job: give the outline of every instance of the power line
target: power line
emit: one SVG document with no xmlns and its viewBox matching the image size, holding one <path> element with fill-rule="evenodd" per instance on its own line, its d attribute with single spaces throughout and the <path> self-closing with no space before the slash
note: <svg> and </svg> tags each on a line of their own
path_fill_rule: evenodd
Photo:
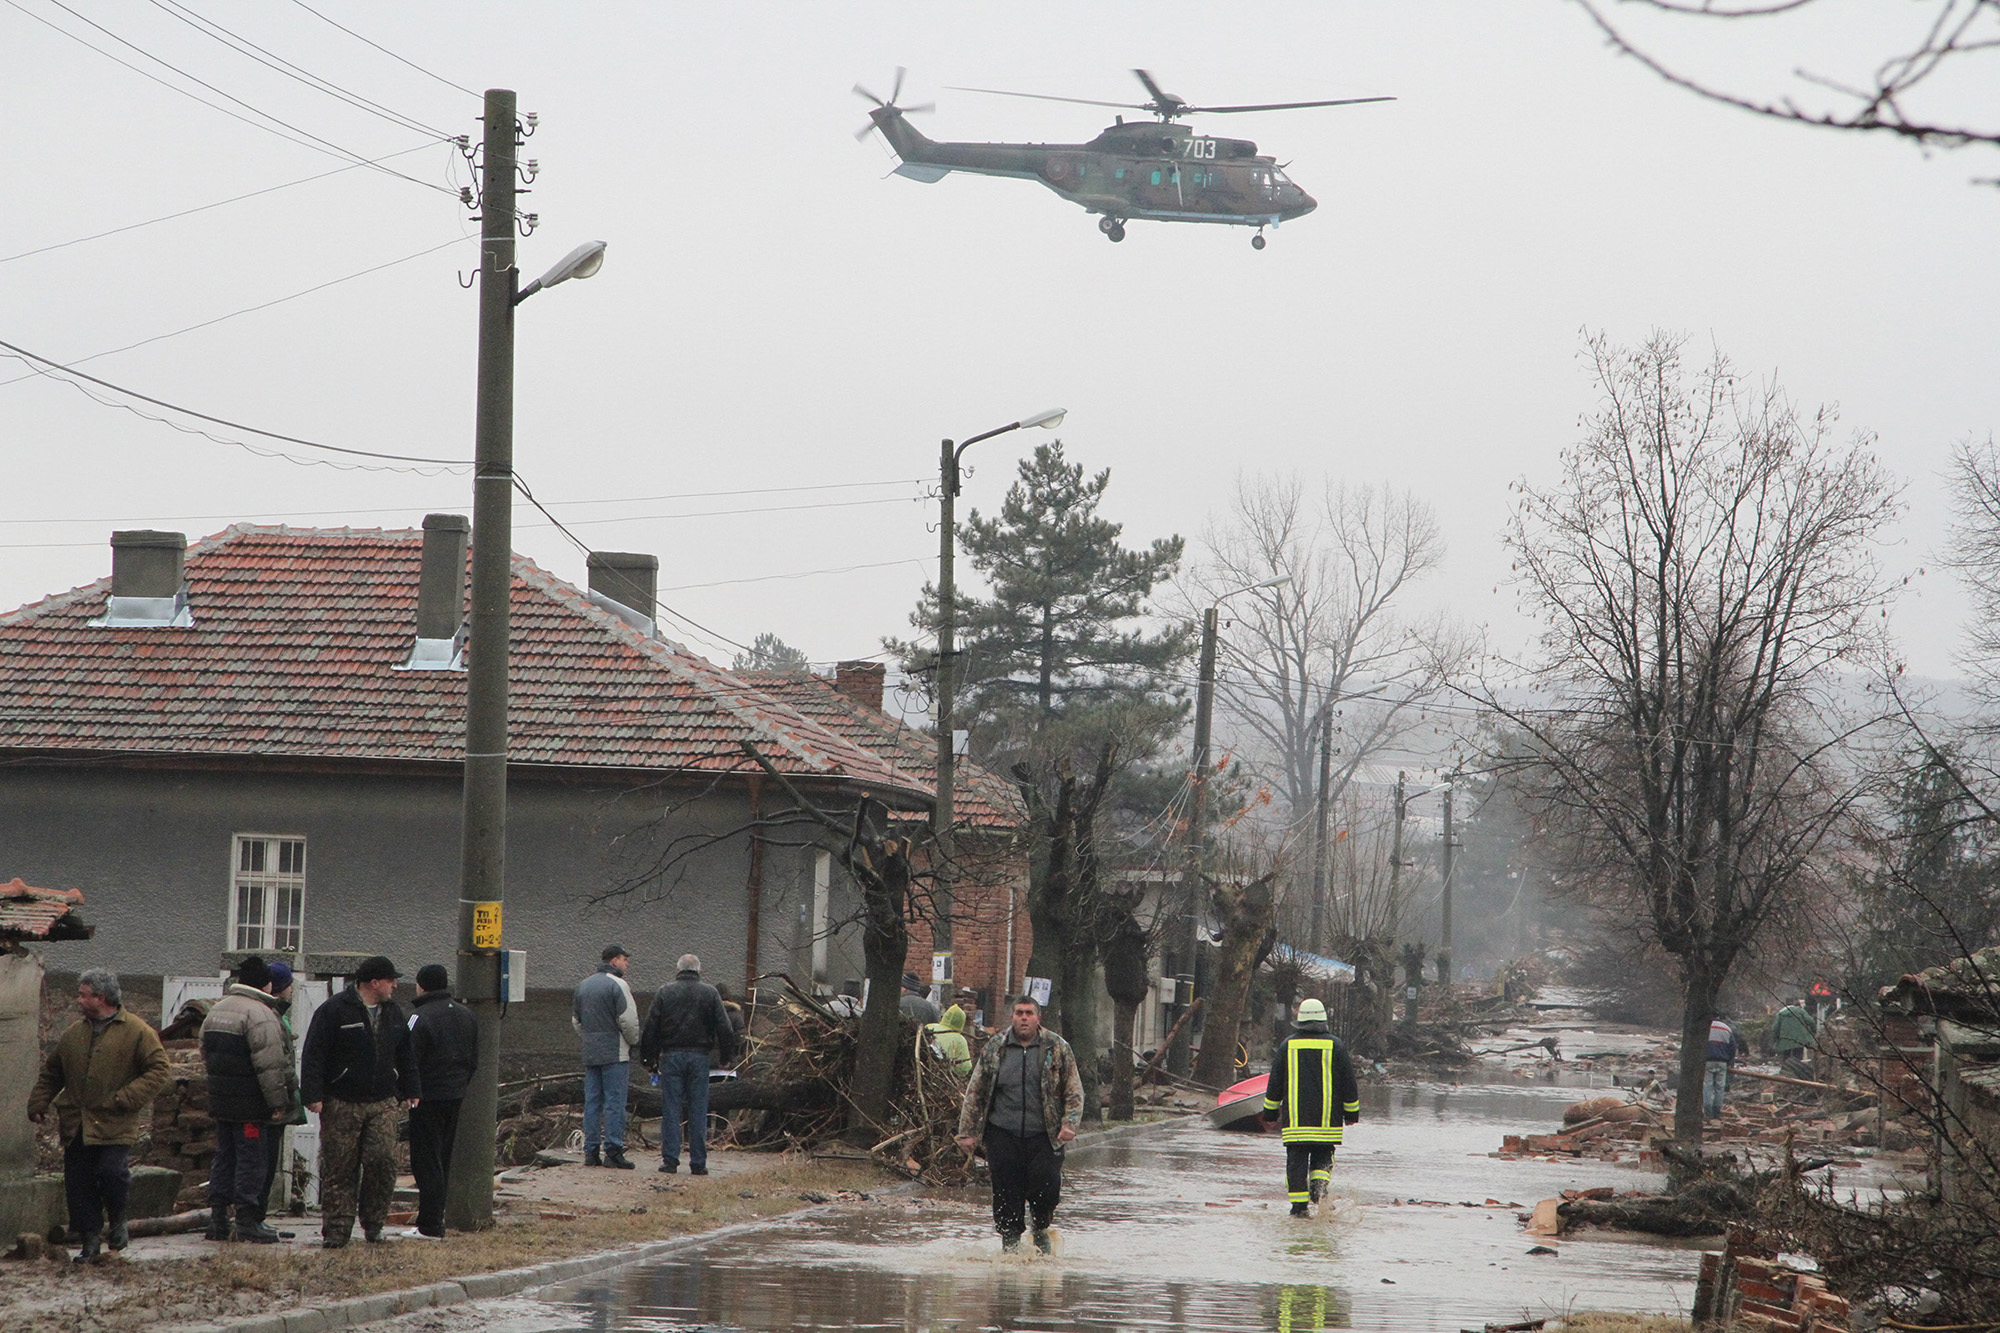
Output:
<svg viewBox="0 0 2000 1333">
<path fill-rule="evenodd" d="M 404 127 L 446 138 L 451 137 L 444 132 L 322 78 L 173 0 L 150 0 L 156 8 L 245 57 L 316 91 L 325 92 L 346 104 Z"/>
<path fill-rule="evenodd" d="M 725 495 L 769 494 L 863 486 L 903 484 L 900 480 L 879 482 L 853 482 L 685 493 L 640 498 L 655 500 L 665 500 Z M 348 508 L 314 511 L 286 510 L 269 512 L 291 517 L 329 517 L 408 513 L 418 506 L 399 505 L 379 508 Z M 0 525 L 41 524 L 94 524 L 126 522 L 123 516 L 97 517 L 0 519 Z M 240 512 L 186 515 L 148 515 L 149 521 L 173 522 L 224 521 L 244 521 L 248 516 Z M 630 502 L 633 497 L 610 497 L 542 502 L 555 507 Z"/>
<path fill-rule="evenodd" d="M 913 502 L 903 497 L 891 497 L 884 499 L 852 500 L 790 505 L 750 507 L 671 514 L 639 515 L 573 520 L 574 526 L 587 526 L 634 522 L 662 521 L 810 510 L 871 506 L 889 504 L 907 504 Z"/>
<path fill-rule="evenodd" d="M 240 316 L 271 308 L 356 279 L 389 269 L 475 238 L 462 236 L 436 246 L 281 297 L 219 316 L 167 333 L 156 335 L 124 346 L 77 359 L 67 364 L 72 366 L 128 351 L 227 321 Z M 0 381 L 0 388 L 40 376 L 40 370 Z"/>
<path fill-rule="evenodd" d="M 922 565 L 927 562 L 920 558 L 911 557 L 901 559 L 844 566 L 719 580 L 660 588 L 660 592 L 695 590 L 757 582 L 791 580 L 914 564 Z"/>
<path fill-rule="evenodd" d="M 251 105 L 180 70 L 73 10 L 59 0 L 48 1 L 114 40 L 182 76 L 244 107 L 249 111 L 293 132 L 289 134 L 210 101 L 160 77 L 92 43 L 81 36 L 28 9 L 16 0 L 3 0 L 11 7 L 92 51 L 162 86 L 253 127 L 300 146 L 309 148 L 457 198 L 458 194 L 444 186 L 410 177 L 259 110 Z"/>
<path fill-rule="evenodd" d="M 189 216 L 337 175 L 360 168 L 432 148 L 437 145 L 428 143 L 383 156 L 368 163 L 354 163 L 325 172 L 151 219 L 48 245 L 0 258 L 0 264 L 4 264 Z"/>
<path fill-rule="evenodd" d="M 474 98 L 480 98 L 480 94 L 444 78 L 342 25 L 300 0 L 292 0 L 295 4 L 331 26 L 414 70 L 438 82 Z"/>
<path fill-rule="evenodd" d="M 0 348 L 27 360 L 99 386 L 116 393 L 171 411 L 228 428 L 304 447 L 351 456 L 464 468 L 472 465 L 470 460 L 443 459 L 369 451 L 331 445 L 250 426 L 182 407 L 93 376 L 14 344 L 0 340 Z"/>
</svg>

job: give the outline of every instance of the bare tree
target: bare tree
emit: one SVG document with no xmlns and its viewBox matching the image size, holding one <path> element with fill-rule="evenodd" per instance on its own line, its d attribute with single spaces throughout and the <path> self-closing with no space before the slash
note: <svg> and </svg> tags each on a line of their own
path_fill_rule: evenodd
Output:
<svg viewBox="0 0 2000 1333">
<path fill-rule="evenodd" d="M 1777 96 L 1729 92 L 1647 51 L 1652 42 L 1612 18 L 1613 4 L 1602 0 L 1577 0 L 1612 46 L 1670 83 L 1705 98 L 1770 118 L 1819 128 L 1902 137 L 1925 147 L 2000 146 L 2000 124 L 1992 121 L 1990 100 L 1979 95 L 1994 81 L 1994 57 L 2000 53 L 2000 0 L 1923 0 L 1897 7 L 1894 15 L 1908 22 L 1907 35 L 1860 80 L 1846 80 L 1798 68 L 1793 74 L 1803 89 Z M 1851 32 L 1855 13 L 1819 0 L 1619 0 L 1619 10 L 1741 27 L 1772 28 L 1772 20 L 1792 22 L 1802 45 Z M 1955 111 L 1941 107 L 1956 97 L 1970 103 Z"/>
<path fill-rule="evenodd" d="M 1675 1135 L 1699 1143 L 1706 1040 L 1718 993 L 1735 963 L 1776 909 L 1820 873 L 1862 780 L 1837 760 L 1843 733 L 1830 691 L 1832 669 L 1875 649 L 1886 592 L 1869 541 L 1898 508 L 1893 485 L 1865 446 L 1834 447 L 1830 411 L 1803 418 L 1774 390 L 1747 392 L 1719 353 L 1698 372 L 1683 366 L 1680 339 L 1659 334 L 1632 350 L 1593 336 L 1587 343 L 1602 399 L 1551 488 L 1523 484 L 1508 534 L 1524 604 L 1546 624 L 1534 675 L 1550 707 L 1530 708 L 1494 689 L 1483 692 L 1530 744 L 1547 818 L 1567 836 L 1571 875 L 1591 885 L 1604 905 L 1639 923 L 1679 965 L 1683 1005 Z"/>
<path fill-rule="evenodd" d="M 1437 694 L 1458 654 L 1445 627 L 1412 619 L 1404 608 L 1411 585 L 1436 568 L 1444 552 L 1431 507 L 1405 492 L 1330 483 L 1315 497 L 1298 477 L 1239 477 L 1228 515 L 1206 533 L 1207 558 L 1190 579 L 1189 601 L 1204 603 L 1231 591 L 1284 576 L 1290 583 L 1247 593 L 1228 604 L 1232 623 L 1220 641 L 1218 696 L 1223 715 L 1247 741 L 1245 757 L 1282 795 L 1294 824 L 1314 807 L 1323 726 L 1330 712 L 1338 712 L 1330 794 L 1339 794 L 1358 767 L 1399 740 L 1416 706 Z"/>
<path fill-rule="evenodd" d="M 1991 435 L 1982 445 L 1966 440 L 1954 449 L 1949 475 L 1955 518 L 1947 548 L 1947 561 L 1961 574 L 1974 606 L 1960 660 L 1977 681 L 1988 707 L 2000 702 L 2000 454 Z"/>
</svg>

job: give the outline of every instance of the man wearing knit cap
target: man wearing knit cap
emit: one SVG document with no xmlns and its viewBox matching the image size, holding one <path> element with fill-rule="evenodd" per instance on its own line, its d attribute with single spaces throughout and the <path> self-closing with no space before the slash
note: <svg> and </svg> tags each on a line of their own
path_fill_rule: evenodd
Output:
<svg viewBox="0 0 2000 1333">
<path fill-rule="evenodd" d="M 449 972 L 442 964 L 430 963 L 415 974 L 419 991 L 409 1023 L 423 1098 L 409 1116 L 411 1163 L 419 1198 L 413 1238 L 442 1239 L 450 1163 L 462 1101 L 478 1061 L 478 1023 L 475 1015 L 451 996 Z"/>
<path fill-rule="evenodd" d="M 708 1175 L 705 1131 L 708 1111 L 709 1053 L 713 1048 L 725 1066 L 735 1061 L 738 1047 L 737 1036 L 715 987 L 700 979 L 701 959 L 690 953 L 679 957 L 676 980 L 661 986 L 653 997 L 639 1049 L 643 1063 L 660 1074 L 662 1099 L 661 1172 L 671 1174 L 678 1170 L 682 1141 L 681 1122 L 685 1116 L 690 1173 Z"/>
<path fill-rule="evenodd" d="M 271 1139 L 281 1137 L 298 1089 L 274 995 L 270 993 L 271 971 L 264 958 L 252 954 L 238 965 L 236 977 L 206 1016 L 200 1031 L 210 1113 L 216 1123 L 216 1148 L 209 1182 L 210 1238 L 274 1244 L 280 1236 L 263 1221 L 270 1179 Z"/>
</svg>

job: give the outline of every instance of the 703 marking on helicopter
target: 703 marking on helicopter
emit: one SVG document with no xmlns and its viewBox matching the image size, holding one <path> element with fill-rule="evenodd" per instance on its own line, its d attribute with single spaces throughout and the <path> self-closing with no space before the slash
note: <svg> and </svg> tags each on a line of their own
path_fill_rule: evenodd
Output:
<svg viewBox="0 0 2000 1333">
<path fill-rule="evenodd" d="M 984 89 L 959 90 L 1150 112 L 1157 120 L 1127 124 L 1122 116 L 1086 144 L 938 143 L 918 132 L 906 118 L 932 106 L 897 106 L 905 71 L 899 67 L 890 97 L 883 100 L 857 84 L 854 91 L 876 105 L 857 139 L 879 129 L 900 160 L 895 174 L 932 184 L 954 171 L 1035 181 L 1100 218 L 1098 228 L 1113 242 L 1123 241 L 1129 220 L 1254 226 L 1253 248 L 1265 248 L 1263 230 L 1314 211 L 1318 202 L 1290 179 L 1273 157 L 1259 154 L 1253 141 L 1199 134 L 1177 121 L 1191 114 L 1235 114 L 1392 101 L 1387 96 L 1286 103 L 1199 107 L 1163 90 L 1146 70 L 1133 70 L 1151 97 L 1146 103 L 1131 104 Z"/>
</svg>

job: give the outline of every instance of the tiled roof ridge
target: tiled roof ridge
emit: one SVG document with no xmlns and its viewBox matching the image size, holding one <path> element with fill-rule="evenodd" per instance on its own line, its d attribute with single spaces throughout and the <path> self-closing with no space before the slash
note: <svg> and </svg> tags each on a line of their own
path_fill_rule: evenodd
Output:
<svg viewBox="0 0 2000 1333">
<path fill-rule="evenodd" d="M 791 738 L 781 734 L 741 702 L 740 695 L 753 695 L 769 708 L 793 713 L 807 726 L 824 733 L 836 749 L 855 748 L 741 678 L 709 663 L 699 668 L 693 655 L 666 640 L 641 634 L 636 628 L 592 602 L 583 590 L 518 554 L 514 556 L 514 573 L 546 595 L 550 595 L 690 686 L 709 696 L 756 737 L 784 749 L 789 754 L 822 774 L 842 771 L 829 756 L 818 755 Z M 756 767 L 746 754 L 740 766 L 746 770 Z M 894 769 L 884 756 L 876 756 L 886 768 Z"/>
<path fill-rule="evenodd" d="M 0 899 L 15 899 L 54 903 L 60 902 L 75 906 L 84 903 L 84 895 L 80 889 L 47 889 L 27 884 L 17 875 L 10 882 L 0 883 Z"/>
<path fill-rule="evenodd" d="M 362 536 L 421 541 L 422 529 L 394 528 L 300 528 L 282 524 L 260 524 L 239 522 L 190 542 L 186 554 L 189 559 L 218 550 L 233 540 L 248 535 L 304 537 L 355 537 Z M 0 614 L 0 626 L 24 624 L 43 615 L 65 610 L 77 602 L 109 591 L 112 577 L 108 574 L 64 592 L 51 594 Z"/>
</svg>

